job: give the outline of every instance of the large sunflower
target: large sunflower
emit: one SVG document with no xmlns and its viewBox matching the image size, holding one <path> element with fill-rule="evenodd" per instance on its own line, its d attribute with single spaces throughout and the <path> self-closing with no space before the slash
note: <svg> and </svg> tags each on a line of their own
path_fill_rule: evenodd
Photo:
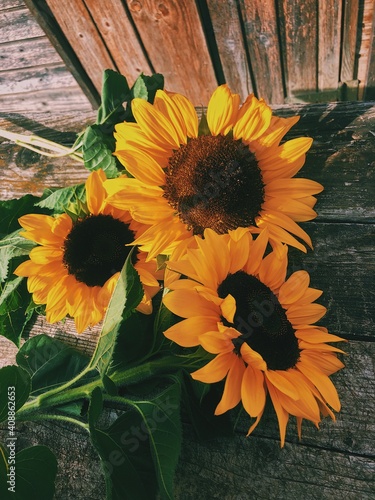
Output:
<svg viewBox="0 0 375 500">
<path fill-rule="evenodd" d="M 321 291 L 309 287 L 309 274 L 304 271 L 296 271 L 285 281 L 287 266 L 287 248 L 286 244 L 264 256 L 268 237 L 265 229 L 254 241 L 248 229 L 239 228 L 226 235 L 219 235 L 208 229 L 204 231 L 204 239 L 196 237 L 195 248 L 188 248 L 184 257 L 177 261 L 168 261 L 169 268 L 189 278 L 176 280 L 170 286 L 174 290 L 164 296 L 164 303 L 171 311 L 184 319 L 165 331 L 165 336 L 182 346 L 189 347 L 200 345 L 215 357 L 200 369 L 191 374 L 194 379 L 207 383 L 213 383 L 225 379 L 223 395 L 214 413 L 221 414 L 234 407 L 241 401 L 248 414 L 256 419 L 249 431 L 249 435 L 258 423 L 264 411 L 267 393 L 271 399 L 277 415 L 283 446 L 289 414 L 296 416 L 300 436 L 302 418 L 310 420 L 318 425 L 320 414 L 334 416 L 330 407 L 339 412 L 340 406 L 338 395 L 328 376 L 344 366 L 334 353 L 342 351 L 326 343 L 341 341 L 339 337 L 327 333 L 325 328 L 313 325 L 325 314 L 326 308 L 313 302 L 321 295 Z"/>
<path fill-rule="evenodd" d="M 194 235 L 201 235 L 206 227 L 221 233 L 241 227 L 249 227 L 254 233 L 267 226 L 270 241 L 286 243 L 305 251 L 305 247 L 296 237 L 311 245 L 311 239 L 297 223 L 313 219 L 317 215 L 313 209 L 316 199 L 312 195 L 322 191 L 322 186 L 316 182 L 301 178 L 292 178 L 304 164 L 305 155 L 313 140 L 307 137 L 296 138 L 280 144 L 283 137 L 300 117 L 283 118 L 272 116 L 271 108 L 251 94 L 241 106 L 239 94 L 232 94 L 227 85 L 221 85 L 213 94 L 208 105 L 207 118 L 198 129 L 198 118 L 194 106 L 182 95 L 158 90 L 153 104 L 138 98 L 132 100 L 132 110 L 137 123 L 121 123 L 116 126 L 116 155 L 133 178 L 125 176 L 105 183 L 112 205 L 131 212 L 133 219 L 150 226 L 136 242 L 153 257 L 160 253 L 170 254 L 179 242 Z"/>
<path fill-rule="evenodd" d="M 108 205 L 103 183 L 107 178 L 101 169 L 90 174 L 86 182 L 86 201 L 88 213 L 74 222 L 66 213 L 54 217 L 38 214 L 31 214 L 20 217 L 19 223 L 26 230 L 20 234 L 39 245 L 32 249 L 28 260 L 19 265 L 15 271 L 15 275 L 28 277 L 27 285 L 35 304 L 46 304 L 46 317 L 48 322 L 54 323 L 69 315 L 74 318 L 77 331 L 81 332 L 90 325 L 94 325 L 102 320 L 121 270 L 131 247 L 126 246 L 143 230 L 140 224 L 131 220 L 128 213 L 117 209 Z M 141 251 L 134 254 L 134 267 L 138 272 L 144 288 L 144 296 L 137 309 L 148 314 L 152 311 L 151 297 L 159 290 L 155 261 L 145 262 L 146 255 Z"/>
</svg>

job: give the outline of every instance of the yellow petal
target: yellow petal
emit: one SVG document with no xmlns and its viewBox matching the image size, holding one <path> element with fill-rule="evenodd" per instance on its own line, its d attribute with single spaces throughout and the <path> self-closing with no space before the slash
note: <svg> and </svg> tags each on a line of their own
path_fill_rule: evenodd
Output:
<svg viewBox="0 0 375 500">
<path fill-rule="evenodd" d="M 180 94 L 168 92 L 168 94 L 178 107 L 184 119 L 185 124 L 188 137 L 192 138 L 196 138 L 198 135 L 198 119 L 197 114 L 195 108 L 191 102 L 184 96 Z"/>
<path fill-rule="evenodd" d="M 216 329 L 218 319 L 217 316 L 195 316 L 181 321 L 164 331 L 164 335 L 169 339 L 184 347 L 193 347 L 200 344 L 200 336 L 205 333 Z"/>
<path fill-rule="evenodd" d="M 232 362 L 225 382 L 223 394 L 221 399 L 215 410 L 215 415 L 220 415 L 233 408 L 240 402 L 241 398 L 241 388 L 242 380 L 245 369 L 244 363 L 240 358 L 235 355 L 232 355 L 231 362 Z"/>
<path fill-rule="evenodd" d="M 294 272 L 288 279 L 280 288 L 278 296 L 279 301 L 282 305 L 287 304 L 292 304 L 298 301 L 305 293 L 309 285 L 310 281 L 310 276 L 306 271 L 300 270 L 301 271 Z"/>
<path fill-rule="evenodd" d="M 187 131 L 185 122 L 176 102 L 163 90 L 157 90 L 153 104 L 155 108 L 161 112 L 173 125 L 177 135 L 180 144 L 187 144 Z"/>
<path fill-rule="evenodd" d="M 207 300 L 201 296 L 195 291 L 189 290 L 177 290 L 167 294 L 163 299 L 163 301 L 167 308 L 180 317 L 187 318 L 194 316 L 207 316 L 220 318 L 220 308 L 212 302 Z"/>
<path fill-rule="evenodd" d="M 240 98 L 238 94 L 232 94 L 227 84 L 225 84 L 220 86 L 215 90 L 210 99 L 207 110 L 207 122 L 212 135 L 215 136 L 221 134 L 226 135 L 233 126 L 236 120 L 238 110 L 240 102 Z"/>
<path fill-rule="evenodd" d="M 196 371 L 191 374 L 192 378 L 199 381 L 207 383 L 212 383 L 217 382 L 223 379 L 227 374 L 233 362 L 233 357 L 238 357 L 234 354 L 225 352 L 216 356 L 215 358 L 203 367 Z"/>
<path fill-rule="evenodd" d="M 106 176 L 104 172 L 100 169 L 92 172 L 87 179 L 85 184 L 86 192 L 86 200 L 87 206 L 91 214 L 98 215 L 102 210 L 106 196 L 106 192 L 103 186 L 103 182 L 106 180 Z"/>
<path fill-rule="evenodd" d="M 267 386 L 277 417 L 279 424 L 280 435 L 281 443 L 281 447 L 283 447 L 285 443 L 286 428 L 288 423 L 289 415 L 287 411 L 283 407 L 280 400 L 280 396 L 278 391 L 266 377 L 266 382 Z"/>
<path fill-rule="evenodd" d="M 247 367 L 243 376 L 241 390 L 241 397 L 244 408 L 249 415 L 253 417 L 256 417 L 263 412 L 266 400 L 266 393 L 263 373 L 259 370 L 255 369 L 250 363 Z"/>
<path fill-rule="evenodd" d="M 143 99 L 139 98 L 134 98 L 131 103 L 132 111 L 137 123 L 139 124 L 142 130 L 150 140 L 163 147 L 166 145 L 167 147 L 178 148 L 180 145 L 178 135 L 173 124 L 158 110 L 151 104 Z"/>
</svg>

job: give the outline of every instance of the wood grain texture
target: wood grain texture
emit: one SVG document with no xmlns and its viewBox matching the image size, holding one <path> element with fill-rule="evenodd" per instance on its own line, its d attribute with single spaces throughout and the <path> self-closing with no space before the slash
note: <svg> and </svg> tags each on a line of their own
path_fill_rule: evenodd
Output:
<svg viewBox="0 0 375 500">
<path fill-rule="evenodd" d="M 119 72 L 123 74 L 128 80 L 131 86 L 141 72 L 149 76 L 153 72 L 136 32 L 129 18 L 129 14 L 124 4 L 121 0 L 104 0 L 99 3 L 95 0 L 85 0 L 85 3 L 104 41 Z"/>
<path fill-rule="evenodd" d="M 341 49 L 342 53 L 341 76 L 341 82 L 349 82 L 352 80 L 356 79 L 355 69 L 356 57 L 356 50 L 358 26 L 359 0 L 345 0 L 344 5 L 343 34 L 343 41 Z"/>
<path fill-rule="evenodd" d="M 8 71 L 18 69 L 32 68 L 36 66 L 43 66 L 49 64 L 62 63 L 61 59 L 54 48 L 49 42 L 47 38 L 44 36 L 39 38 L 35 38 L 30 40 L 22 40 L 5 44 L 2 44 L 1 48 L 0 63 L 1 61 L 0 72 L 0 76 L 3 71 Z"/>
<path fill-rule="evenodd" d="M 315 248 L 306 254 L 291 250 L 289 272 L 304 269 L 311 274 L 311 286 L 322 289 L 324 293 L 318 301 L 328 307 L 327 315 L 320 322 L 332 332 L 347 338 L 350 342 L 339 345 L 348 355 L 341 357 L 347 368 L 332 376 L 343 406 L 335 422 L 324 418 L 319 431 L 309 422 L 303 422 L 302 441 L 298 441 L 294 419 L 290 419 L 284 449 L 280 448 L 277 423 L 274 411 L 269 404 L 258 427 L 249 438 L 245 437 L 251 420 L 244 414 L 240 415 L 234 436 L 202 442 L 198 440 L 188 422 L 183 425 L 184 441 L 175 481 L 175 500 L 217 499 L 236 500 L 282 500 L 286 499 L 325 500 L 350 499 L 372 500 L 375 495 L 375 445 L 374 408 L 375 378 L 374 369 L 375 347 L 374 264 L 375 228 L 374 164 L 375 152 L 375 103 L 334 103 L 336 104 L 275 106 L 275 114 L 283 116 L 301 115 L 301 119 L 288 135 L 289 138 L 304 135 L 313 136 L 314 144 L 300 175 L 323 182 L 326 190 L 318 196 L 318 219 L 304 225 L 313 240 Z M 48 423 L 44 425 L 20 424 L 17 429 L 19 447 L 45 443 L 56 453 L 59 464 L 56 500 L 79 499 L 105 500 L 104 487 L 98 459 L 86 437 L 77 429 Z M 37 154 L 33 158 L 8 141 L 0 140 L 0 187 L 6 186 L 0 197 L 7 199 L 29 192 L 28 185 L 39 191 L 47 182 L 62 186 L 85 180 L 88 171 L 75 168 L 69 159 L 45 163 Z M 34 120 L 26 120 L 19 115 L 11 115 L 1 120 L 0 125 L 19 132 L 22 126 L 45 137 L 69 144 L 74 140 L 74 133 L 94 119 L 94 112 L 80 116 L 35 115 Z M 89 354 L 94 347 L 99 327 L 88 330 L 81 335 L 75 334 L 72 320 L 48 326 L 43 317 L 39 317 L 29 331 L 30 336 L 47 333 Z M 1 364 L 14 362 L 14 350 L 9 342 L 1 340 Z M 104 417 L 107 425 L 117 416 L 115 410 L 109 410 Z"/>
<path fill-rule="evenodd" d="M 306 0 L 303 2 L 295 2 L 288 0 L 282 0 L 281 18 L 283 23 L 283 33 L 285 37 L 285 66 L 286 88 L 288 97 L 317 91 L 317 35 L 318 31 L 317 14 L 317 5 L 316 0 Z"/>
<path fill-rule="evenodd" d="M 342 15 L 342 4 L 336 0 L 318 0 L 318 87 L 318 91 L 336 90 L 339 84 L 340 64 L 341 23 Z"/>
<path fill-rule="evenodd" d="M 102 74 L 105 69 L 116 69 L 114 64 L 83 1 L 81 0 L 65 0 L 63 9 L 59 0 L 47 0 L 47 3 L 70 44 L 74 47 L 75 54 L 76 54 L 98 92 L 100 92 L 102 84 Z"/>
<path fill-rule="evenodd" d="M 279 41 L 277 17 L 274 0 L 259 0 L 251 1 L 241 0 L 239 4 L 242 13 L 247 46 L 249 52 L 251 68 L 255 85 L 255 90 L 258 97 L 262 97 L 268 102 L 275 104 L 284 102 L 284 96 L 283 79 L 281 65 L 281 57 Z"/>
<path fill-rule="evenodd" d="M 195 106 L 206 105 L 212 92 L 218 86 L 195 1 L 191 0 L 178 1 L 174 0 L 166 0 L 162 2 L 154 0 L 127 0 L 127 5 L 145 49 L 155 71 L 163 74 L 165 78 L 165 87 L 169 90 L 182 93 L 190 99 Z"/>
<path fill-rule="evenodd" d="M 242 22 L 239 16 L 238 0 L 230 0 L 226 2 L 218 2 L 214 0 L 208 0 L 207 3 L 213 27 L 223 69 L 225 80 L 233 92 L 239 93 L 243 100 L 253 91 L 250 72 L 242 29 Z"/>
<path fill-rule="evenodd" d="M 41 28 L 32 16 L 27 8 L 20 8 L 20 9 L 5 11 L 0 11 L 0 43 L 2 43 L 20 40 L 27 38 L 33 38 L 43 36 L 44 34 Z"/>
<path fill-rule="evenodd" d="M 364 0 L 363 9 L 363 18 L 359 51 L 358 68 L 357 74 L 358 80 L 358 100 L 364 100 L 364 94 L 368 77 L 369 65 L 371 56 L 372 42 L 375 24 L 375 6 L 373 0 Z"/>
</svg>

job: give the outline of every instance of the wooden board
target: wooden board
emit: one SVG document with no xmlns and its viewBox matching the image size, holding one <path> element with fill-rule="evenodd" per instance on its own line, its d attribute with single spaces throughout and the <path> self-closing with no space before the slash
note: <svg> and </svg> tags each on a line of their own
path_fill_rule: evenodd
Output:
<svg viewBox="0 0 375 500">
<path fill-rule="evenodd" d="M 318 0 L 318 7 L 319 10 L 318 21 L 318 91 L 328 91 L 337 90 L 339 83 L 340 59 L 341 26 L 342 12 L 342 4 L 336 0 Z"/>
<path fill-rule="evenodd" d="M 47 4 L 51 9 L 59 25 L 69 42 L 74 48 L 75 53 L 85 69 L 88 75 L 98 92 L 100 92 L 102 84 L 102 74 L 105 69 L 116 69 L 116 68 L 84 3 L 82 0 L 64 0 L 64 8 L 62 11 L 60 0 L 47 0 Z"/>
<path fill-rule="evenodd" d="M 191 0 L 180 1 L 172 0 L 162 3 L 152 0 L 145 0 L 141 2 L 137 0 L 127 0 L 127 5 L 146 52 L 155 71 L 163 74 L 165 78 L 165 87 L 170 90 L 184 94 L 197 106 L 207 104 L 212 92 L 218 86 L 195 1 Z"/>
<path fill-rule="evenodd" d="M 230 0 L 226 2 L 218 2 L 214 0 L 208 0 L 207 4 L 215 36 L 225 80 L 233 92 L 239 93 L 243 101 L 253 90 L 253 88 L 248 60 L 248 56 L 242 32 L 242 20 L 239 15 L 238 4 L 237 0 Z"/>
<path fill-rule="evenodd" d="M 85 3 L 99 31 L 118 70 L 128 79 L 129 85 L 132 85 L 141 72 L 149 76 L 153 72 L 146 54 L 132 23 L 127 9 L 121 0 L 106 0 L 99 2 L 95 0 L 86 0 Z"/>
<path fill-rule="evenodd" d="M 284 91 L 282 71 L 282 62 L 279 41 L 277 15 L 275 4 L 272 0 L 257 0 L 250 2 L 241 0 L 240 5 L 243 18 L 244 30 L 246 37 L 247 48 L 249 53 L 251 69 L 253 76 L 255 90 L 258 97 L 262 97 L 268 102 L 277 104 L 284 102 Z"/>
<path fill-rule="evenodd" d="M 45 36 L 38 38 L 23 40 L 2 44 L 2 52 L 0 58 L 1 63 L 0 74 L 0 78 L 3 71 L 9 71 L 19 69 L 32 68 L 36 66 L 44 66 L 50 64 L 61 63 L 61 58 Z"/>
<path fill-rule="evenodd" d="M 45 35 L 43 31 L 35 20 L 31 15 L 28 9 L 24 8 L 13 10 L 0 10 L 0 43 L 15 41 L 25 39 L 25 33 L 27 33 L 27 38 L 33 38 Z"/>
<path fill-rule="evenodd" d="M 285 58 L 284 67 L 286 82 L 286 89 L 288 98 L 317 91 L 317 39 L 318 29 L 316 0 L 306 0 L 303 2 L 292 2 L 288 0 L 283 0 L 281 12 L 285 39 Z"/>
</svg>

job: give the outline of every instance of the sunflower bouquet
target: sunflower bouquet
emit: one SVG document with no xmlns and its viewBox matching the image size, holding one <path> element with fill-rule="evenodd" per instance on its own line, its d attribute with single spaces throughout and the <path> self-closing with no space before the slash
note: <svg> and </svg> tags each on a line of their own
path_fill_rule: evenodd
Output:
<svg viewBox="0 0 375 500">
<path fill-rule="evenodd" d="M 93 355 L 89 358 L 44 334 L 27 339 L 18 350 L 17 364 L 0 369 L 1 422 L 55 420 L 87 430 L 102 463 L 108 499 L 173 498 L 173 477 L 181 446 L 181 420 L 189 417 L 200 436 L 218 419 L 217 433 L 228 430 L 242 411 L 251 435 L 264 413 L 267 399 L 272 403 L 279 424 L 280 444 L 284 446 L 289 415 L 295 417 L 300 439 L 303 418 L 318 426 L 321 418 L 340 410 L 340 400 L 329 376 L 344 366 L 336 355 L 343 352 L 332 344 L 343 340 L 317 324 L 327 310 L 316 302 L 322 292 L 310 286 L 310 276 L 304 269 L 289 273 L 288 252 L 290 246 L 305 253 L 313 242 L 299 224 L 314 218 L 315 195 L 323 189 L 316 181 L 294 176 L 300 171 L 313 139 L 306 137 L 283 139 L 300 117 L 278 118 L 264 101 L 250 94 L 242 104 L 239 96 L 223 84 L 214 91 L 205 112 L 197 110 L 185 96 L 165 90 L 162 75 L 140 76 L 131 89 L 122 75 L 109 70 L 104 73 L 102 100 L 96 123 L 84 129 L 70 149 L 38 138 L 10 137 L 35 150 L 69 155 L 89 168 L 86 183 L 46 192 L 40 199 L 27 197 L 12 201 L 11 209 L 22 214 L 13 230 L 4 234 L 0 244 L 3 264 L 0 302 L 3 334 L 19 345 L 26 323 L 42 313 L 50 324 L 72 317 L 78 334 L 98 324 L 101 330 Z M 48 448 L 37 446 L 16 453 L 29 466 L 14 479 L 21 492 L 29 480 L 39 489 L 35 458 L 44 464 L 43 495 L 38 498 L 53 498 L 56 459 Z M 10 452 L 3 445 L 0 474 L 9 491 Z M 114 407 L 119 413 L 111 426 L 103 427 L 102 414 Z M 11 386 L 15 388 L 13 410 L 4 404 Z M 12 312 L 12 324 L 20 325 L 13 337 L 5 332 Z M 212 413 L 205 403 L 214 401 Z"/>
</svg>

